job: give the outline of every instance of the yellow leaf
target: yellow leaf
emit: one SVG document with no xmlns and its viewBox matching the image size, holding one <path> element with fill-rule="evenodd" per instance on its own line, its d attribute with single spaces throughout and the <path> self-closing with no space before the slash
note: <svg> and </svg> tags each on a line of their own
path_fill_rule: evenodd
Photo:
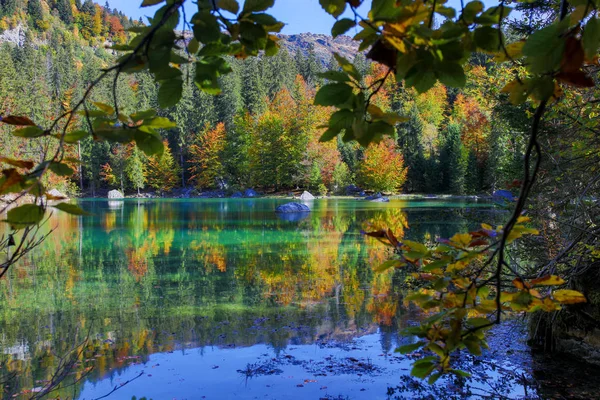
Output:
<svg viewBox="0 0 600 400">
<path fill-rule="evenodd" d="M 372 116 L 377 119 L 381 118 L 385 113 L 376 105 L 374 104 L 369 104 L 367 110 L 371 116 Z"/>
<path fill-rule="evenodd" d="M 584 295 L 578 291 L 572 290 L 565 289 L 561 290 L 557 290 L 553 292 L 553 298 L 560 303 L 565 304 L 571 304 L 582 303 L 587 301 Z"/>
<path fill-rule="evenodd" d="M 456 233 L 450 240 L 453 244 L 459 245 L 454 247 L 467 247 L 471 243 L 472 237 L 469 233 Z"/>
<path fill-rule="evenodd" d="M 525 41 L 518 41 L 505 46 L 505 49 L 501 50 L 495 57 L 494 60 L 497 62 L 503 62 L 520 58 L 522 55 L 522 51 Z"/>
<path fill-rule="evenodd" d="M 558 276 L 552 275 L 548 275 L 532 280 L 531 283 L 533 285 L 549 286 L 554 285 L 561 285 L 565 283 L 563 279 Z"/>
<path fill-rule="evenodd" d="M 528 92 L 527 94 L 527 89 L 526 85 L 521 82 L 517 80 L 513 80 L 506 85 L 501 91 L 503 93 L 509 93 L 509 99 L 512 104 L 517 105 L 523 103 L 527 98 Z"/>
<path fill-rule="evenodd" d="M 493 231 L 493 227 L 490 225 L 484 223 L 482 224 L 481 225 L 482 229 L 491 231 L 492 229 Z"/>
<path fill-rule="evenodd" d="M 517 222 L 518 223 L 522 223 L 531 221 L 531 218 L 527 216 L 519 216 Z"/>
<path fill-rule="evenodd" d="M 395 36 L 388 35 L 384 35 L 384 37 L 388 43 L 389 43 L 395 48 L 402 53 L 406 53 L 407 49 L 406 50 L 406 45 L 402 39 Z"/>
</svg>

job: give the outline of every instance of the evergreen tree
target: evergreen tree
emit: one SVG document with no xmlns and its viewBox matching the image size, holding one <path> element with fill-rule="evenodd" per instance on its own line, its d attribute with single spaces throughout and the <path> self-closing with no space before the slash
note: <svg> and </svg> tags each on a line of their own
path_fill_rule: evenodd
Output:
<svg viewBox="0 0 600 400">
<path fill-rule="evenodd" d="M 69 0 L 57 0 L 56 5 L 57 11 L 58 9 L 58 14 L 60 18 L 63 22 L 69 26 L 73 23 L 73 16 L 72 12 L 71 3 Z"/>
<path fill-rule="evenodd" d="M 244 107 L 244 100 L 242 94 L 242 76 L 241 76 L 243 67 L 241 62 L 231 58 L 229 61 L 232 68 L 232 72 L 224 77 L 220 78 L 222 93 L 214 98 L 214 102 L 218 120 L 224 122 L 227 128 L 229 129 L 237 115 Z"/>
<path fill-rule="evenodd" d="M 408 122 L 400 124 L 397 129 L 398 135 L 398 145 L 404 156 L 404 163 L 408 169 L 407 181 L 405 187 L 412 192 L 425 190 L 425 183 L 423 173 L 426 164 L 423 152 L 422 138 L 423 132 L 423 124 L 415 105 L 411 108 Z"/>
<path fill-rule="evenodd" d="M 249 111 L 251 114 L 260 115 L 266 110 L 266 106 L 267 92 L 262 79 L 262 75 L 260 69 L 260 61 L 255 58 L 246 59 L 242 64 L 242 95 L 245 109 Z"/>
<path fill-rule="evenodd" d="M 466 164 L 465 166 L 464 151 L 461 141 L 460 132 L 460 127 L 455 124 L 449 124 L 443 132 L 442 130 L 440 149 L 440 190 L 449 192 L 453 194 L 463 194 L 465 181 L 464 183 Z"/>
<path fill-rule="evenodd" d="M 250 148 L 253 144 L 253 127 L 254 121 L 250 115 L 239 113 L 235 118 L 234 122 L 226 129 L 225 144 L 223 151 L 223 158 L 224 172 L 228 180 L 232 183 L 243 187 L 247 187 L 251 184 L 250 161 L 250 156 L 249 154 Z"/>
<path fill-rule="evenodd" d="M 28 0 L 27 7 L 27 13 L 36 27 L 41 28 L 43 19 L 43 11 L 40 0 Z"/>
</svg>

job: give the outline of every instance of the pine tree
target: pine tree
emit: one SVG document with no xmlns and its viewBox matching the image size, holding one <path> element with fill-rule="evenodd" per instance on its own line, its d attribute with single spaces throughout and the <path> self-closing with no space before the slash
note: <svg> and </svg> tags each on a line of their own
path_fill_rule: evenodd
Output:
<svg viewBox="0 0 600 400">
<path fill-rule="evenodd" d="M 440 146 L 440 173 L 441 177 L 440 184 L 440 190 L 449 192 L 453 194 L 464 194 L 466 161 L 464 157 L 465 153 L 462 144 L 460 136 L 460 127 L 456 124 L 449 124 L 442 133 L 442 138 Z"/>
<path fill-rule="evenodd" d="M 57 0 L 56 5 L 59 17 L 63 22 L 69 26 L 73 23 L 73 16 L 72 11 L 71 4 L 69 0 Z"/>
<path fill-rule="evenodd" d="M 248 114 L 239 113 L 235 118 L 234 122 L 226 129 L 225 145 L 223 151 L 223 162 L 225 175 L 229 181 L 241 187 L 247 187 L 251 184 L 250 161 L 249 151 L 253 143 L 253 136 L 254 122 L 251 116 Z"/>
<path fill-rule="evenodd" d="M 242 82 L 242 93 L 245 109 L 249 111 L 251 114 L 258 115 L 262 114 L 266 109 L 267 92 L 262 79 L 261 75 L 259 60 L 256 58 L 249 58 L 243 63 Z"/>
<path fill-rule="evenodd" d="M 41 28 L 43 19 L 43 11 L 42 6 L 40 0 L 28 0 L 27 7 L 27 15 L 31 18 L 33 22 L 36 27 Z"/>
<path fill-rule="evenodd" d="M 423 177 L 423 173 L 425 166 L 425 158 L 423 154 L 422 138 L 423 134 L 423 124 L 417 108 L 413 105 L 410 111 L 408 122 L 400 124 L 397 130 L 398 134 L 398 145 L 402 152 L 404 157 L 404 162 L 408 170 L 406 186 L 409 191 L 425 191 L 425 183 Z"/>
</svg>

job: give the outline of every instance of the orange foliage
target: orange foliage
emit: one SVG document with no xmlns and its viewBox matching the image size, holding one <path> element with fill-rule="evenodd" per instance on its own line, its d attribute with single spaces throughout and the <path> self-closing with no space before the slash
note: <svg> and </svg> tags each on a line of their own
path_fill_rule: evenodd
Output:
<svg viewBox="0 0 600 400">
<path fill-rule="evenodd" d="M 365 150 L 363 162 L 361 163 L 358 176 L 360 183 L 365 187 L 377 191 L 394 192 L 400 189 L 406 180 L 407 170 L 404 166 L 404 162 L 402 154 L 397 148 L 395 141 L 389 137 L 376 144 L 372 144 Z"/>
<path fill-rule="evenodd" d="M 487 157 L 489 150 L 486 138 L 490 128 L 490 121 L 488 115 L 475 98 L 465 96 L 459 93 L 454 104 L 454 120 L 461 125 L 461 135 L 462 141 L 465 147 L 471 150 L 476 154 L 478 161 L 484 161 Z"/>
<path fill-rule="evenodd" d="M 199 143 L 190 146 L 190 161 L 192 165 L 189 170 L 192 175 L 190 179 L 196 182 L 197 186 L 203 188 L 211 188 L 216 187 L 217 179 L 223 177 L 223 166 L 221 162 L 221 156 L 225 146 L 225 127 L 224 123 L 220 123 L 213 129 L 205 129 L 199 139 Z"/>
</svg>

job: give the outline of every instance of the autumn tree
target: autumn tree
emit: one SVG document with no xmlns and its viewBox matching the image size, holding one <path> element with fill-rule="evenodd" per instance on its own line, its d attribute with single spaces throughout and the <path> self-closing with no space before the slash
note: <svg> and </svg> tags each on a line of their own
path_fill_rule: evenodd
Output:
<svg viewBox="0 0 600 400">
<path fill-rule="evenodd" d="M 189 169 L 191 175 L 190 180 L 195 181 L 197 188 L 212 188 L 219 187 L 224 175 L 224 168 L 221 160 L 223 151 L 225 147 L 225 141 L 226 133 L 224 123 L 220 123 L 214 128 L 206 127 L 204 131 L 200 134 L 197 143 L 190 146 L 190 161 L 191 165 Z"/>
<path fill-rule="evenodd" d="M 179 182 L 179 167 L 173 158 L 171 150 L 167 141 L 163 141 L 164 150 L 162 154 L 154 155 L 148 158 L 146 177 L 148 185 L 158 191 L 161 195 L 172 190 Z"/>
<path fill-rule="evenodd" d="M 407 168 L 405 168 L 402 154 L 397 148 L 394 140 L 387 138 L 376 144 L 369 146 L 364 154 L 364 158 L 360 166 L 357 178 L 359 184 L 368 189 L 381 192 L 390 192 L 394 193 L 400 190 L 406 180 L 407 172 Z"/>
</svg>

